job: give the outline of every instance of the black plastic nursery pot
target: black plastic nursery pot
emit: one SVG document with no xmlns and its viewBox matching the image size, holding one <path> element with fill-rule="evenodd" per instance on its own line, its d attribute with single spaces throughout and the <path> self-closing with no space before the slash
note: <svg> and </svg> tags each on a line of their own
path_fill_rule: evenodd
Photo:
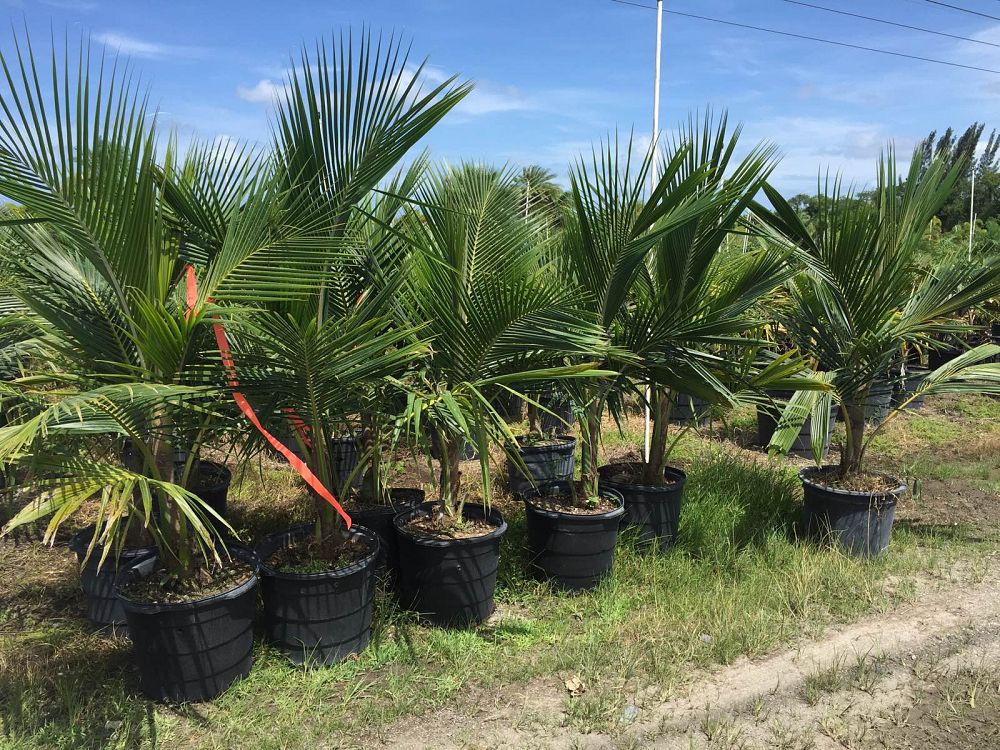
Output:
<svg viewBox="0 0 1000 750">
<path fill-rule="evenodd" d="M 542 433 L 551 433 L 567 429 L 574 423 L 573 402 L 564 396 L 543 393 L 537 398 L 538 403 L 548 411 L 539 411 L 539 425 Z"/>
<path fill-rule="evenodd" d="M 537 498 L 525 498 L 529 563 L 529 567 L 537 577 L 548 580 L 562 590 L 575 591 L 591 589 L 611 572 L 620 524 L 625 511 L 623 498 L 616 490 L 602 488 L 599 494 L 618 505 L 613 510 L 597 514 L 575 513 L 539 506 Z M 541 490 L 541 495 L 567 490 L 566 482 Z"/>
<path fill-rule="evenodd" d="M 490 400 L 491 405 L 505 422 L 514 423 L 521 421 L 523 418 L 525 403 L 522 399 L 509 392 L 503 392 Z"/>
<path fill-rule="evenodd" d="M 262 564 L 260 569 L 265 637 L 275 645 L 294 663 L 300 665 L 327 665 L 336 663 L 366 648 L 370 638 L 375 586 L 375 568 L 380 552 L 379 538 L 375 533 L 355 523 L 350 531 L 351 537 L 366 545 L 371 552 L 365 558 L 340 569 L 311 573 L 287 573 L 274 570 L 267 562 L 275 552 L 307 537 L 315 531 L 313 524 L 303 524 L 264 538 L 255 549 Z"/>
<path fill-rule="evenodd" d="M 705 400 L 696 396 L 681 393 L 677 393 L 672 396 L 671 419 L 674 423 L 704 427 L 709 423 L 711 405 Z"/>
<path fill-rule="evenodd" d="M 799 476 L 803 484 L 804 496 L 804 524 L 808 535 L 814 539 L 835 544 L 848 554 L 857 557 L 875 557 L 883 553 L 888 547 L 894 520 L 897 501 L 907 490 L 906 484 L 889 477 L 895 488 L 887 492 L 877 493 L 843 490 L 815 482 L 811 478 L 816 469 L 809 468 L 801 471 Z"/>
<path fill-rule="evenodd" d="M 124 608 L 116 593 L 116 582 L 120 574 L 137 562 L 154 554 L 154 549 L 146 547 L 123 549 L 116 559 L 110 556 L 100 565 L 103 548 L 97 545 L 84 565 L 87 551 L 95 532 L 95 526 L 92 525 L 74 534 L 69 543 L 70 549 L 76 554 L 81 567 L 80 575 L 81 587 L 85 595 L 88 620 L 99 628 L 110 628 L 124 635 L 126 631 L 126 618 Z"/>
<path fill-rule="evenodd" d="M 538 488 L 556 483 L 572 481 L 574 475 L 576 438 L 568 435 L 559 435 L 534 443 L 530 442 L 520 445 L 516 449 L 527 470 L 527 474 L 516 462 L 507 459 L 508 488 L 517 498 L 537 493 Z"/>
<path fill-rule="evenodd" d="M 348 479 L 358 466 L 361 454 L 361 448 L 362 430 L 356 429 L 352 431 L 346 431 L 330 439 L 330 456 L 334 477 L 338 487 L 343 488 Z M 354 475 L 350 485 L 355 488 L 359 488 L 364 480 L 363 471 L 358 471 Z"/>
<path fill-rule="evenodd" d="M 460 460 L 476 460 L 478 457 L 478 452 L 474 443 L 468 441 L 464 441 L 459 456 Z M 442 455 L 440 442 L 437 432 L 431 431 L 431 457 L 436 460 L 440 460 Z"/>
<path fill-rule="evenodd" d="M 390 493 L 390 505 L 372 507 L 350 512 L 353 522 L 370 530 L 379 536 L 380 552 L 375 571 L 380 575 L 386 574 L 395 575 L 399 570 L 398 547 L 393 520 L 398 513 L 417 507 L 426 500 L 424 490 L 417 488 L 391 488 Z"/>
<path fill-rule="evenodd" d="M 784 408 L 778 404 L 758 404 L 757 409 L 758 441 L 764 448 L 768 445 L 776 429 Z M 807 418 L 790 449 L 788 454 L 804 457 L 812 457 L 812 421 Z M 831 402 L 829 417 L 827 436 L 823 449 L 823 457 L 827 457 L 830 447 L 830 440 L 837 414 L 837 406 Z M 776 391 L 768 393 L 777 401 L 786 401 L 794 395 L 792 391 Z"/>
<path fill-rule="evenodd" d="M 906 372 L 893 390 L 892 403 L 894 407 L 900 405 L 912 397 L 914 393 L 928 376 L 929 372 L 928 368 L 910 367 Z M 916 410 L 922 408 L 924 404 L 924 395 L 919 395 L 907 405 L 906 410 Z"/>
<path fill-rule="evenodd" d="M 228 549 L 232 557 L 252 565 L 254 572 L 248 580 L 225 592 L 191 602 L 158 604 L 130 600 L 118 589 L 133 644 L 133 657 L 138 669 L 141 692 L 151 700 L 172 702 L 197 702 L 213 699 L 250 672 L 253 662 L 253 631 L 257 599 L 257 558 L 250 550 L 233 545 Z M 122 582 L 152 574 L 158 563 L 157 556 L 151 555 L 133 564 L 118 581 Z"/>
<path fill-rule="evenodd" d="M 469 627 L 484 621 L 493 611 L 501 539 L 507 530 L 507 524 L 496 509 L 487 510 L 480 505 L 465 504 L 463 516 L 467 519 L 486 519 L 496 527 L 484 536 L 459 539 L 448 539 L 422 534 L 407 528 L 408 522 L 419 514 L 432 514 L 436 505 L 425 503 L 417 508 L 398 514 L 394 520 L 399 548 L 400 571 L 397 589 L 399 600 L 404 608 L 414 611 L 431 624 L 449 627 Z"/>
<path fill-rule="evenodd" d="M 893 387 L 889 381 L 876 381 L 871 386 L 864 402 L 865 421 L 879 426 L 885 420 L 891 410 Z"/>
<path fill-rule="evenodd" d="M 670 467 L 665 468 L 665 483 L 661 485 L 650 485 L 637 483 L 631 478 L 642 473 L 645 467 L 643 463 L 619 463 L 599 467 L 599 489 L 602 493 L 607 490 L 619 493 L 623 497 L 625 510 L 624 521 L 626 526 L 634 527 L 638 533 L 638 545 L 645 547 L 656 547 L 662 551 L 672 546 L 677 536 L 680 518 L 683 492 L 687 477 L 683 471 Z"/>
<path fill-rule="evenodd" d="M 232 478 L 231 471 L 224 465 L 209 461 L 203 461 L 198 462 L 198 474 L 192 492 L 207 504 L 217 513 L 225 519 L 227 513 L 227 497 Z"/>
</svg>

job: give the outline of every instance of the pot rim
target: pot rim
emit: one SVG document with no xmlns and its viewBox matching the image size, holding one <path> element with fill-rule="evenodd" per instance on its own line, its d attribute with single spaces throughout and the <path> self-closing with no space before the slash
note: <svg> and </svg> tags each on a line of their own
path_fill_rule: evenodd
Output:
<svg viewBox="0 0 1000 750">
<path fill-rule="evenodd" d="M 645 492 L 658 492 L 673 491 L 686 485 L 687 475 L 683 470 L 669 465 L 665 467 L 664 472 L 665 477 L 672 475 L 676 478 L 670 484 L 656 485 L 615 481 L 609 477 L 605 480 L 605 475 L 612 469 L 622 467 L 647 466 L 646 462 L 637 461 L 633 462 L 626 461 L 608 464 L 598 467 L 598 474 L 601 481 L 609 482 L 614 486 L 609 489 L 616 487 L 623 487 L 631 489 L 638 489 Z"/>
<path fill-rule="evenodd" d="M 212 485 L 202 485 L 195 488 L 200 491 L 212 491 L 227 488 L 231 485 L 232 479 L 232 471 L 224 464 L 215 461 L 199 459 L 199 470 L 198 474 L 200 477 L 200 467 L 207 466 L 222 470 L 220 482 Z"/>
<path fill-rule="evenodd" d="M 469 546 L 492 541 L 499 538 L 505 534 L 508 528 L 507 522 L 499 511 L 494 508 L 487 509 L 482 504 L 466 503 L 463 508 L 467 512 L 471 509 L 479 509 L 484 519 L 499 520 L 499 525 L 487 534 L 481 536 L 457 539 L 434 537 L 415 533 L 405 528 L 405 523 L 418 513 L 432 510 L 436 504 L 432 501 L 423 503 L 413 508 L 405 510 L 397 514 L 392 521 L 397 533 L 405 536 L 412 542 L 421 546 L 436 547 Z"/>
<path fill-rule="evenodd" d="M 269 578 L 300 581 L 338 579 L 347 577 L 372 566 L 380 551 L 380 543 L 377 534 L 366 527 L 353 523 L 349 532 L 352 538 L 356 536 L 362 538 L 368 545 L 370 552 L 366 557 L 342 567 L 310 573 L 279 572 L 269 566 L 263 556 L 256 552 L 263 544 L 290 534 L 308 534 L 314 527 L 312 523 L 302 523 L 265 536 L 255 545 L 255 553 L 259 561 L 260 574 Z"/>
<path fill-rule="evenodd" d="M 115 594 L 127 611 L 143 614 L 156 614 L 168 612 L 178 612 L 221 601 L 237 598 L 257 586 L 259 579 L 259 561 L 255 553 L 247 547 L 234 545 L 229 551 L 232 557 L 238 557 L 252 566 L 251 578 L 229 589 L 206 597 L 183 602 L 159 603 L 143 602 L 128 598 L 121 591 L 121 586 L 116 582 Z M 150 557 L 143 557 L 122 570 L 123 577 L 127 577 L 130 570 L 148 561 Z M 155 551 L 151 557 L 156 557 Z"/>
<path fill-rule="evenodd" d="M 545 452 L 556 450 L 575 449 L 577 442 L 577 438 L 571 435 L 565 434 L 558 434 L 551 437 L 550 442 L 555 444 L 539 445 L 521 445 L 519 440 L 530 435 L 515 436 L 515 443 L 512 448 L 523 455 Z"/>
<path fill-rule="evenodd" d="M 567 521 L 576 521 L 582 523 L 589 521 L 601 521 L 610 520 L 624 515 L 625 509 L 624 498 L 620 492 L 612 488 L 599 488 L 598 494 L 617 503 L 617 507 L 609 511 L 593 514 L 573 513 L 554 510 L 536 505 L 532 500 L 538 500 L 538 496 L 522 498 L 523 502 L 535 513 L 551 518 Z"/>
<path fill-rule="evenodd" d="M 884 472 L 866 472 L 871 474 L 885 478 L 898 485 L 895 488 L 884 492 L 869 492 L 831 487 L 814 481 L 808 478 L 808 474 L 822 469 L 837 468 L 832 465 L 824 465 L 820 467 L 813 466 L 802 468 L 797 475 L 804 485 L 808 485 L 829 493 L 854 498 L 877 498 L 897 500 L 908 490 L 906 483 Z"/>
</svg>

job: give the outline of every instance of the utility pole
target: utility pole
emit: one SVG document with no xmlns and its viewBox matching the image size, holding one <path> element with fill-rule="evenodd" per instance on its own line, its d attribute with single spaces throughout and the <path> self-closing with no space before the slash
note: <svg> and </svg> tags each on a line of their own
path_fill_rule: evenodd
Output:
<svg viewBox="0 0 1000 750">
<path fill-rule="evenodd" d="M 973 165 L 971 182 L 970 201 L 970 224 L 969 233 L 968 256 L 968 261 L 972 260 L 973 246 L 975 223 L 974 201 L 976 172 L 975 165 Z"/>
<path fill-rule="evenodd" d="M 650 194 L 652 194 L 658 179 L 658 160 L 657 149 L 659 130 L 660 82 L 662 34 L 663 0 L 657 0 L 656 15 L 656 33 L 654 75 L 653 108 L 653 124 L 651 148 L 653 153 L 650 168 Z M 652 392 L 651 385 L 646 386 L 646 396 L 644 434 L 644 459 L 648 463 L 650 459 L 651 429 L 650 403 Z"/>
</svg>

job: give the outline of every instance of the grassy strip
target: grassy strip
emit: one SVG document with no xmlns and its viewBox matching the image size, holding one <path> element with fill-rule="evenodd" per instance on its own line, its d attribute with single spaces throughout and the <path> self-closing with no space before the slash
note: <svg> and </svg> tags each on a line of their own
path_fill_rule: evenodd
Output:
<svg viewBox="0 0 1000 750">
<path fill-rule="evenodd" d="M 496 618 L 474 631 L 449 631 L 425 627 L 381 598 L 371 647 L 358 658 L 330 668 L 300 671 L 262 644 L 253 674 L 211 705 L 155 709 L 136 697 L 125 646 L 89 633 L 74 610 L 79 600 L 49 607 L 73 585 L 64 568 L 32 581 L 34 568 L 54 555 L 69 565 L 66 551 L 23 550 L 25 579 L 10 592 L 9 601 L 30 602 L 24 612 L 0 607 L 0 747 L 18 748 L 145 747 L 157 742 L 164 747 L 229 747 L 278 748 L 311 746 L 344 736 L 364 747 L 389 723 L 452 703 L 460 710 L 503 697 L 507 688 L 542 678 L 555 685 L 568 676 L 580 677 L 589 691 L 558 706 L 567 722 L 584 730 L 615 725 L 627 704 L 660 699 L 681 684 L 694 668 L 767 653 L 797 637 L 816 635 L 831 623 L 890 608 L 913 595 L 916 577 L 948 572 L 957 560 L 975 561 L 996 550 L 995 534 L 967 534 L 965 528 L 899 524 L 889 556 L 879 562 L 856 561 L 796 539 L 800 497 L 794 466 L 752 460 L 692 435 L 681 452 L 690 474 L 679 543 L 669 554 L 643 554 L 624 536 L 613 576 L 592 593 L 574 596 L 553 593 L 547 585 L 525 578 L 524 513 L 517 504 L 502 504 L 511 529 L 503 543 Z M 950 416 L 932 411 L 909 418 L 898 428 L 918 457 L 962 440 L 961 435 L 939 435 Z M 875 446 L 887 463 L 897 459 L 883 446 Z M 280 521 L 270 512 L 262 520 L 269 526 Z M 635 445 L 630 434 L 621 444 L 608 450 Z M 251 507 L 246 521 L 258 526 Z"/>
</svg>

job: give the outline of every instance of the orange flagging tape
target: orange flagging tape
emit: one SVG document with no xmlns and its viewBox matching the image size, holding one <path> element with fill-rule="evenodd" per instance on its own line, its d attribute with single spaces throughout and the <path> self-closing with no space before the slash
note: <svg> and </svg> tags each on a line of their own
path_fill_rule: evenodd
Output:
<svg viewBox="0 0 1000 750">
<path fill-rule="evenodd" d="M 301 459 L 263 427 L 253 408 L 242 393 L 237 390 L 239 383 L 229 344 L 222 323 L 216 322 L 213 326 L 216 341 L 228 379 L 229 384 L 233 391 L 233 397 L 240 410 L 275 450 L 285 457 L 294 470 L 300 475 L 310 488 L 331 505 L 344 520 L 349 530 L 352 525 L 352 520 L 334 496 L 321 482 Z M 188 314 L 192 311 L 197 302 L 197 285 L 193 266 L 189 264 L 186 268 L 186 299 Z M 292 412 L 291 421 L 303 434 L 306 426 L 299 417 Z"/>
</svg>

